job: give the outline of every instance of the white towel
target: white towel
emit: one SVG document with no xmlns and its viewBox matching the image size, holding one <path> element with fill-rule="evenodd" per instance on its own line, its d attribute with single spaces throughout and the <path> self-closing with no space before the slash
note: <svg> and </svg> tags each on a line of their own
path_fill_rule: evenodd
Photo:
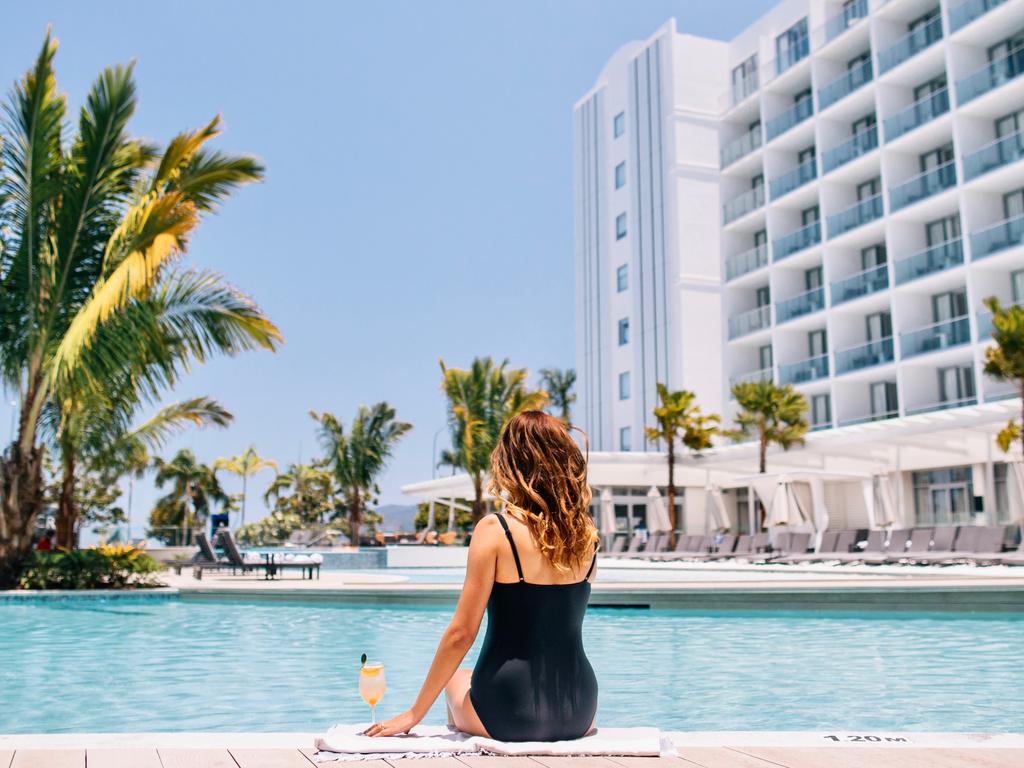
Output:
<svg viewBox="0 0 1024 768">
<path fill-rule="evenodd" d="M 487 738 L 470 736 L 443 726 L 417 726 L 411 734 L 385 737 L 370 737 L 362 735 L 367 725 L 335 725 L 322 737 L 316 739 L 315 745 L 318 750 L 315 761 L 442 757 L 473 753 L 497 755 L 599 755 L 654 756 L 676 754 L 670 739 L 664 739 L 657 728 L 596 728 L 588 735 L 576 740 L 553 742 L 504 742 Z"/>
</svg>

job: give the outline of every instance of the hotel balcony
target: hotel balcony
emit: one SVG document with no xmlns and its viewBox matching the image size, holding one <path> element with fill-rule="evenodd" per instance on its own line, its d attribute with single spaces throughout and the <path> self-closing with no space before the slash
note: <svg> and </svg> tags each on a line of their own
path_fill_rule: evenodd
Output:
<svg viewBox="0 0 1024 768">
<path fill-rule="evenodd" d="M 977 404 L 977 400 L 976 396 L 971 396 L 953 400 L 938 401 L 933 403 L 906 408 L 906 415 L 908 416 L 950 409 Z"/>
<path fill-rule="evenodd" d="M 952 161 L 920 174 L 905 182 L 890 189 L 890 207 L 892 211 L 896 211 L 944 190 L 955 186 L 957 181 L 956 176 L 955 162 Z"/>
<path fill-rule="evenodd" d="M 762 134 L 759 127 L 734 140 L 721 149 L 720 154 L 720 169 L 724 169 L 733 163 L 744 157 L 762 146 Z"/>
<path fill-rule="evenodd" d="M 819 110 L 823 110 L 872 80 L 873 75 L 872 62 L 868 59 L 850 70 L 845 74 L 823 86 L 818 92 Z"/>
<path fill-rule="evenodd" d="M 762 244 L 742 253 L 725 258 L 726 280 L 731 280 L 767 265 L 768 261 L 768 245 Z"/>
<path fill-rule="evenodd" d="M 810 48 L 808 37 L 804 37 L 799 44 L 787 50 L 784 55 L 780 55 L 776 61 L 776 75 L 780 75 L 801 60 L 808 56 Z"/>
<path fill-rule="evenodd" d="M 831 283 L 831 301 L 833 306 L 886 289 L 889 284 L 887 265 L 883 264 Z"/>
<path fill-rule="evenodd" d="M 731 92 L 732 100 L 732 105 L 736 105 L 755 93 L 760 88 L 756 70 L 749 76 L 738 82 L 733 83 Z"/>
<path fill-rule="evenodd" d="M 969 181 L 992 170 L 1024 159 L 1024 131 L 1019 131 L 1003 137 L 965 156 L 963 160 L 965 179 Z"/>
<path fill-rule="evenodd" d="M 1006 0 L 968 0 L 949 9 L 949 21 L 951 33 L 957 31 L 990 10 L 1002 4 Z"/>
<path fill-rule="evenodd" d="M 828 354 L 816 357 L 810 358 L 794 363 L 779 366 L 779 380 L 781 385 L 792 384 L 800 384 L 828 377 L 829 373 L 829 363 Z"/>
<path fill-rule="evenodd" d="M 772 200 L 775 200 L 815 179 L 817 175 L 816 159 L 812 158 L 806 161 L 791 171 L 769 181 Z"/>
<path fill-rule="evenodd" d="M 839 420 L 839 427 L 850 426 L 895 418 L 899 415 L 898 410 L 887 411 L 875 413 Z"/>
<path fill-rule="evenodd" d="M 825 300 L 823 287 L 819 287 L 788 299 L 776 303 L 776 324 L 782 323 L 800 316 L 818 311 L 824 308 Z"/>
<path fill-rule="evenodd" d="M 881 193 L 862 201 L 846 209 L 827 218 L 827 226 L 828 236 L 832 238 L 879 218 L 883 215 L 883 202 Z"/>
<path fill-rule="evenodd" d="M 767 329 L 771 322 L 770 305 L 766 305 L 729 318 L 728 322 L 729 340 L 744 336 L 759 330 Z"/>
<path fill-rule="evenodd" d="M 821 242 L 821 224 L 816 221 L 774 241 L 772 245 L 773 259 L 777 261 Z"/>
<path fill-rule="evenodd" d="M 773 368 L 769 367 L 763 369 L 739 374 L 730 378 L 730 388 L 740 383 L 767 381 L 773 380 Z"/>
<path fill-rule="evenodd" d="M 948 89 L 944 88 L 923 98 L 884 121 L 885 137 L 887 141 L 891 141 L 949 111 L 950 106 Z"/>
<path fill-rule="evenodd" d="M 1021 245 L 1024 240 L 1024 214 L 1008 219 L 987 228 L 971 234 L 971 240 L 972 260 L 977 260 L 1006 249 Z"/>
<path fill-rule="evenodd" d="M 766 125 L 766 132 L 767 140 L 770 141 L 810 117 L 814 111 L 811 98 L 803 98 L 792 107 L 768 121 Z"/>
<path fill-rule="evenodd" d="M 906 35 L 890 47 L 879 54 L 879 71 L 883 73 L 888 71 L 936 42 L 942 38 L 942 22 L 940 15 L 924 25 Z"/>
<path fill-rule="evenodd" d="M 867 0 L 857 0 L 847 6 L 839 13 L 828 19 L 825 24 L 826 42 L 830 42 L 862 19 L 867 17 L 868 11 L 868 5 Z"/>
<path fill-rule="evenodd" d="M 963 246 L 960 237 L 952 240 L 932 246 L 911 256 L 895 261 L 895 280 L 898 285 L 963 264 Z"/>
<path fill-rule="evenodd" d="M 900 342 L 901 354 L 904 359 L 969 343 L 970 339 L 969 321 L 967 315 L 951 320 L 937 323 L 915 330 L 900 334 Z"/>
<path fill-rule="evenodd" d="M 957 91 L 958 101 L 961 106 L 1001 85 L 1018 77 L 1024 72 L 1024 46 L 1013 51 L 1008 55 L 991 63 L 964 79 L 957 82 Z"/>
<path fill-rule="evenodd" d="M 823 173 L 827 173 L 877 148 L 878 144 L 878 133 L 876 125 L 854 136 L 847 141 L 823 153 L 822 158 Z"/>
<path fill-rule="evenodd" d="M 884 364 L 894 360 L 894 345 L 892 337 L 888 337 L 835 352 L 835 361 L 836 375 Z"/>
<path fill-rule="evenodd" d="M 753 188 L 747 192 L 727 202 L 723 207 L 723 224 L 727 224 L 763 206 L 765 201 L 764 186 L 760 185 Z"/>
</svg>

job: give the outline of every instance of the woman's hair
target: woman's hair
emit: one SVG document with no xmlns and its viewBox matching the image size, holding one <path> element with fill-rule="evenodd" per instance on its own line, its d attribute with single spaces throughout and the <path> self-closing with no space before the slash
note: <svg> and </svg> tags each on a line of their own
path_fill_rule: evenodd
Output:
<svg viewBox="0 0 1024 768">
<path fill-rule="evenodd" d="M 508 504 L 522 514 L 532 536 L 542 553 L 557 570 L 567 572 L 579 567 L 592 557 L 598 536 L 589 512 L 591 492 L 587 479 L 587 459 L 570 436 L 568 427 L 558 419 L 541 411 L 531 410 L 515 415 L 506 425 L 491 456 L 492 469 L 489 490 L 494 496 L 504 495 Z"/>
</svg>

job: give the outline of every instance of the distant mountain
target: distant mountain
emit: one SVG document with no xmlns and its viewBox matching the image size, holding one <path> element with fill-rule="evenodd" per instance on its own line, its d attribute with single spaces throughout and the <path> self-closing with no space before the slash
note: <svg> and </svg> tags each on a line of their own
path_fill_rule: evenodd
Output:
<svg viewBox="0 0 1024 768">
<path fill-rule="evenodd" d="M 417 511 L 417 505 L 404 505 L 392 504 L 377 507 L 375 511 L 383 517 L 383 522 L 379 529 L 383 532 L 414 532 L 414 521 Z"/>
</svg>

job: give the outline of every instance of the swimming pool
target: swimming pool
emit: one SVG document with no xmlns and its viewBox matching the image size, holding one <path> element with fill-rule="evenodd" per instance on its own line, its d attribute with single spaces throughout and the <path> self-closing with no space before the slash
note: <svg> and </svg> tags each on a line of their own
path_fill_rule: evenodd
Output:
<svg viewBox="0 0 1024 768">
<path fill-rule="evenodd" d="M 141 599 L 0 604 L 0 733 L 187 730 L 316 731 L 334 723 L 364 720 L 368 712 L 356 693 L 358 657 L 363 652 L 386 663 L 389 690 L 378 710 L 385 716 L 410 705 L 451 611 L 425 608 L 328 607 L 324 605 Z M 1019 732 L 1024 704 L 1024 622 L 1018 618 L 941 616 L 808 618 L 804 616 L 700 615 L 654 611 L 593 609 L 586 620 L 585 642 L 601 686 L 598 722 L 622 725 L 653 724 L 672 730 L 757 730 L 854 729 Z M 433 709 L 426 722 L 444 722 L 443 704 Z"/>
</svg>

